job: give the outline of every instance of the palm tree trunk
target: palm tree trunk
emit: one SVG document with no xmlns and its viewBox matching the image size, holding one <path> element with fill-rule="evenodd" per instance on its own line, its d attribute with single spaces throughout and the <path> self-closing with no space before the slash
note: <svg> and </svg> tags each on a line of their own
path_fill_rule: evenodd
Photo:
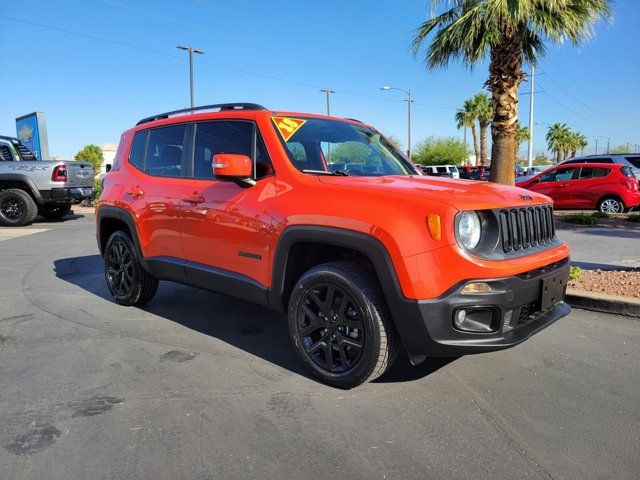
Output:
<svg viewBox="0 0 640 480">
<path fill-rule="evenodd" d="M 555 151 L 555 164 L 556 164 L 560 163 L 561 159 L 561 151 L 558 147 Z"/>
<path fill-rule="evenodd" d="M 484 167 L 487 163 L 487 136 L 488 124 L 480 121 L 480 145 L 481 165 Z"/>
<path fill-rule="evenodd" d="M 566 148 L 564 151 L 563 149 L 563 161 L 567 160 L 569 155 L 568 156 L 569 152 Z"/>
<path fill-rule="evenodd" d="M 515 178 L 514 173 L 515 163 L 514 146 L 518 124 L 518 87 L 523 78 L 522 65 L 522 52 L 519 41 L 515 36 L 514 32 L 505 27 L 503 39 L 499 45 L 492 45 L 488 84 L 492 93 L 493 112 L 492 133 L 492 147 L 490 181 L 508 185 L 514 185 Z"/>
<path fill-rule="evenodd" d="M 473 123 L 471 126 L 473 141 L 474 152 L 475 158 L 475 164 L 478 165 L 478 161 L 480 160 L 480 153 L 478 145 L 478 140 L 477 129 L 475 123 L 475 119 Z"/>
</svg>

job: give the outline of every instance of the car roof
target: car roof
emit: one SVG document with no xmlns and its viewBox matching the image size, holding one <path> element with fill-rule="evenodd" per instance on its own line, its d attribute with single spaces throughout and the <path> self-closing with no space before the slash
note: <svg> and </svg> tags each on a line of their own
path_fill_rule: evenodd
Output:
<svg viewBox="0 0 640 480">
<path fill-rule="evenodd" d="M 227 103 L 223 104 L 217 104 L 200 106 L 166 112 L 146 117 L 137 122 L 134 130 L 146 129 L 160 126 L 219 118 L 234 119 L 249 119 L 254 120 L 261 117 L 281 116 L 326 119 L 336 120 L 359 125 L 370 126 L 363 122 L 350 118 L 345 118 L 309 113 L 282 111 L 275 111 L 269 110 L 260 105 L 251 103 Z"/>
</svg>

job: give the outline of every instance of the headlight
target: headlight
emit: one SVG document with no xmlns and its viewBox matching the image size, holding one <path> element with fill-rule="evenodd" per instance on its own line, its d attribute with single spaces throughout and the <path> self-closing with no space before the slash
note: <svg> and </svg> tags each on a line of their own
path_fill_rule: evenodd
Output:
<svg viewBox="0 0 640 480">
<path fill-rule="evenodd" d="M 481 236 L 481 221 L 479 215 L 473 211 L 460 212 L 457 224 L 457 239 L 459 244 L 465 248 L 471 250 L 478 246 Z"/>
</svg>

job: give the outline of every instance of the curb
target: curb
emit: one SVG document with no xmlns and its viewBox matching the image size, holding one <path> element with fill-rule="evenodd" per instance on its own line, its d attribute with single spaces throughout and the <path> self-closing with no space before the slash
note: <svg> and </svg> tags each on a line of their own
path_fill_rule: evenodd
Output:
<svg viewBox="0 0 640 480">
<path fill-rule="evenodd" d="M 575 308 L 640 318 L 640 299 L 630 297 L 591 293 L 572 289 L 567 289 L 565 300 L 570 306 Z"/>
</svg>

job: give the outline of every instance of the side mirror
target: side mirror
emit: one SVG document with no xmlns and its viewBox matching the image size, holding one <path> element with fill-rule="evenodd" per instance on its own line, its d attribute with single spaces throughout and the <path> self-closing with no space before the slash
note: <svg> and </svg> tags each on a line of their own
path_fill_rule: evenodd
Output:
<svg viewBox="0 0 640 480">
<path fill-rule="evenodd" d="M 233 181 L 242 186 L 250 186 L 256 183 L 251 177 L 252 173 L 252 161 L 249 156 L 238 154 L 214 154 L 212 167 L 215 178 Z"/>
</svg>

